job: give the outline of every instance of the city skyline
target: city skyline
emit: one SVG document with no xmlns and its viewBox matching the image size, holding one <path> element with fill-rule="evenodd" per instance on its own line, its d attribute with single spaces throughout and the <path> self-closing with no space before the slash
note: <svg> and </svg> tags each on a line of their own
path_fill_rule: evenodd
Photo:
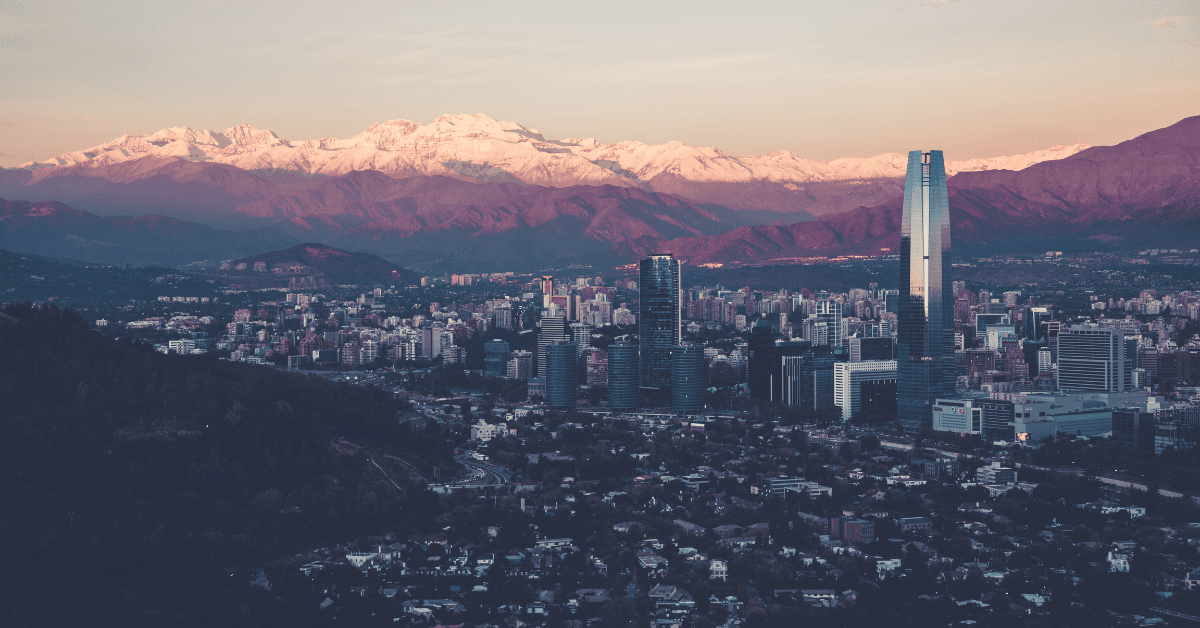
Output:
<svg viewBox="0 0 1200 628">
<path fill-rule="evenodd" d="M 1200 147 L 1200 0 L 860 0 L 856 2 L 420 2 L 276 0 L 175 3 L 0 0 L 0 566 L 0 626 L 465 626 L 485 628 L 995 626 L 1116 628 L 1200 622 Z"/>
</svg>

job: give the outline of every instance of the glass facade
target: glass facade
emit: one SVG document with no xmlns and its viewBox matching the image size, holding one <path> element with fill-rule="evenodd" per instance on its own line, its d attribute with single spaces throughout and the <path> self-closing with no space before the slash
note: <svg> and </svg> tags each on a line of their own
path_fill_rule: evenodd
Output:
<svg viewBox="0 0 1200 628">
<path fill-rule="evenodd" d="M 897 412 L 900 423 L 907 429 L 918 429 L 932 425 L 932 402 L 935 397 L 951 395 L 955 389 L 953 295 L 951 280 L 951 239 L 948 196 L 943 155 L 941 151 L 911 151 L 909 155 L 904 191 L 900 249 L 901 257 L 897 346 L 898 375 L 897 382 Z"/>
<path fill-rule="evenodd" d="M 704 409 L 705 370 L 704 347 L 699 345 L 680 345 L 672 348 L 672 410 L 678 414 L 691 414 L 698 413 Z"/>
<path fill-rule="evenodd" d="M 614 410 L 631 410 L 637 408 L 639 401 L 639 373 L 638 346 L 632 342 L 620 341 L 609 346 L 608 353 L 608 381 L 609 403 L 610 408 Z"/>
<path fill-rule="evenodd" d="M 774 378 L 779 376 L 772 372 L 776 363 L 775 354 L 775 335 L 769 323 L 764 319 L 758 319 L 751 329 L 748 341 L 748 383 L 750 395 L 755 398 L 767 400 L 771 399 L 774 386 Z"/>
<path fill-rule="evenodd" d="M 563 410 L 574 408 L 576 404 L 578 360 L 576 344 L 564 341 L 560 341 L 546 346 L 547 366 L 545 375 L 546 385 L 546 406 L 552 409 Z"/>
<path fill-rule="evenodd" d="M 485 343 L 484 347 L 485 355 L 485 376 L 504 378 L 507 374 L 507 363 L 510 358 L 510 346 L 508 342 L 501 340 L 492 340 Z"/>
<path fill-rule="evenodd" d="M 639 329 L 641 372 L 641 385 L 648 387 L 662 387 L 671 385 L 671 349 L 681 342 L 680 265 L 670 254 L 656 255 L 648 257 L 640 262 Z"/>
</svg>

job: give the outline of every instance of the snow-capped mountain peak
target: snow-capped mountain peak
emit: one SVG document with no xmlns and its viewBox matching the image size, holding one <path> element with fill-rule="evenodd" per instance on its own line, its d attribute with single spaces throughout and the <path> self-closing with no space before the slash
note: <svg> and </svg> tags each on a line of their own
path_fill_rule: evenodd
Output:
<svg viewBox="0 0 1200 628">
<path fill-rule="evenodd" d="M 653 145 L 631 140 L 604 145 L 593 138 L 548 140 L 536 129 L 481 114 L 444 114 L 428 124 L 399 119 L 378 123 L 347 139 L 327 138 L 295 142 L 280 138 L 275 133 L 243 124 L 218 132 L 174 126 L 148 135 L 126 135 L 87 150 L 73 152 L 21 167 L 33 169 L 76 164 L 103 165 L 151 156 L 229 164 L 245 169 L 280 169 L 332 175 L 358 170 L 375 170 L 392 176 L 441 175 L 480 181 L 503 181 L 555 187 L 608 184 L 653 188 L 655 179 L 703 184 L 761 182 L 785 183 L 791 187 L 842 181 L 894 180 L 903 177 L 906 160 L 903 154 L 892 153 L 863 158 L 842 158 L 824 162 L 805 159 L 785 150 L 757 156 L 735 157 L 715 147 L 699 147 L 676 141 Z M 1021 169 L 1038 162 L 1070 156 L 1088 145 L 1058 146 L 1028 154 L 947 163 L 948 174 L 988 169 Z"/>
</svg>

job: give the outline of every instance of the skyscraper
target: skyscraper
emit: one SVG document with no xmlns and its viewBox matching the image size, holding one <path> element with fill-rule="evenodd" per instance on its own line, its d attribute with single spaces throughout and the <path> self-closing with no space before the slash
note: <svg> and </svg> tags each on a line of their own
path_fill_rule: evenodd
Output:
<svg viewBox="0 0 1200 628">
<path fill-rule="evenodd" d="M 1058 337 L 1058 388 L 1062 390 L 1085 391 L 1085 390 L 1122 392 L 1128 390 L 1131 384 L 1126 369 L 1130 366 L 1126 359 L 1126 346 L 1122 330 L 1081 325 L 1072 327 Z"/>
<path fill-rule="evenodd" d="M 935 397 L 950 395 L 954 390 L 954 329 L 950 250 L 951 244 L 948 196 L 943 154 L 937 150 L 928 152 L 914 151 L 909 153 L 905 185 L 901 231 L 897 353 L 897 412 L 900 423 L 907 429 L 918 429 L 932 424 L 932 404 Z"/>
<path fill-rule="evenodd" d="M 671 254 L 654 254 L 640 262 L 639 329 L 641 369 L 641 386 L 656 387 L 671 385 L 671 349 L 681 342 L 680 278 L 680 265 Z"/>
<path fill-rule="evenodd" d="M 639 375 L 638 346 L 632 342 L 624 341 L 618 341 L 609 346 L 608 353 L 608 377 L 609 407 L 614 410 L 631 410 L 637 408 L 639 401 Z"/>
<path fill-rule="evenodd" d="M 566 410 L 575 407 L 578 379 L 578 358 L 575 344 L 561 340 L 546 346 L 547 361 L 545 369 L 546 391 L 546 404 L 549 409 Z"/>
<path fill-rule="evenodd" d="M 821 299 L 816 302 L 816 310 L 815 315 L 817 321 L 826 323 L 827 343 L 830 347 L 839 348 L 843 346 L 843 306 L 841 302 L 829 299 Z"/>
<path fill-rule="evenodd" d="M 538 341 L 537 370 L 538 375 L 544 377 L 547 362 L 546 347 L 558 341 L 569 339 L 565 319 L 560 316 L 549 316 L 541 319 L 541 328 Z"/>
<path fill-rule="evenodd" d="M 672 348 L 672 410 L 678 414 L 692 414 L 700 412 L 704 406 L 705 370 L 704 347 L 699 345 L 680 345 Z"/>
<path fill-rule="evenodd" d="M 771 398 L 773 385 L 772 374 L 775 352 L 775 336 L 769 323 L 764 319 L 759 319 L 751 328 L 748 343 L 748 382 L 750 395 L 755 398 L 766 400 Z"/>
</svg>

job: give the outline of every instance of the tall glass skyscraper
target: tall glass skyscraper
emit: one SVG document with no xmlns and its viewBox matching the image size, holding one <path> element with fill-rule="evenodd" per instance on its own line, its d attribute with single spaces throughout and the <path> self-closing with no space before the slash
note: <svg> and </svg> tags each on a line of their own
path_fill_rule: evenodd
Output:
<svg viewBox="0 0 1200 628">
<path fill-rule="evenodd" d="M 544 376 L 546 380 L 546 404 L 548 408 L 558 410 L 567 410 L 575 407 L 575 403 L 578 383 L 578 357 L 575 344 L 565 341 L 559 341 L 546 346 L 547 361 Z"/>
<path fill-rule="evenodd" d="M 901 231 L 897 350 L 897 412 L 900 423 L 908 430 L 932 426 L 932 402 L 935 397 L 952 395 L 955 388 L 953 299 L 950 251 L 951 241 L 948 196 L 943 154 L 937 150 L 928 152 L 914 151 L 909 153 L 904 192 Z"/>
<path fill-rule="evenodd" d="M 608 375 L 609 407 L 614 410 L 632 410 L 638 407 L 640 394 L 639 385 L 639 375 L 638 346 L 631 342 L 619 341 L 609 346 L 608 351 L 609 356 Z"/>
<path fill-rule="evenodd" d="M 641 385 L 647 387 L 661 387 L 671 385 L 671 349 L 681 341 L 680 272 L 680 265 L 671 254 L 654 254 L 640 262 L 639 329 L 641 371 Z"/>
<path fill-rule="evenodd" d="M 704 347 L 699 345 L 682 345 L 672 348 L 672 409 L 677 414 L 692 414 L 701 412 L 704 408 L 705 370 Z"/>
</svg>

